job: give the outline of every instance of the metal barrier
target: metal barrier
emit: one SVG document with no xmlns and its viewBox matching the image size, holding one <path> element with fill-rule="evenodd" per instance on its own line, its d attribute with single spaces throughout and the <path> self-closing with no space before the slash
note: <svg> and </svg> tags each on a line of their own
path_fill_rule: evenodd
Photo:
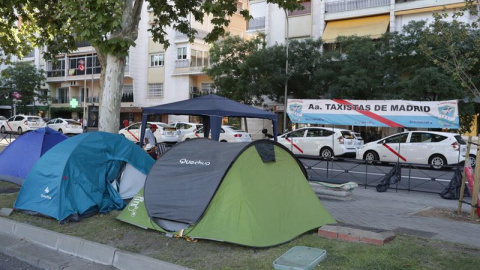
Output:
<svg viewBox="0 0 480 270">
<path fill-rule="evenodd" d="M 17 138 L 19 136 L 12 133 L 0 133 L 0 143 L 10 144 L 12 141 L 12 140 Z"/>
<path fill-rule="evenodd" d="M 368 187 L 376 187 L 393 168 L 394 163 L 373 163 L 362 160 L 346 158 L 340 160 L 339 158 L 329 159 L 322 159 L 318 157 L 304 156 L 298 156 L 303 165 L 306 169 L 308 175 L 309 181 L 319 181 L 333 183 L 338 183 L 348 181 L 356 182 L 359 186 Z M 426 165 L 407 163 L 401 163 L 401 180 L 397 183 L 390 187 L 390 189 L 413 191 L 432 193 L 439 193 L 447 187 L 454 175 L 456 169 L 464 170 L 462 165 L 447 166 L 441 170 L 435 170 L 430 168 Z"/>
</svg>

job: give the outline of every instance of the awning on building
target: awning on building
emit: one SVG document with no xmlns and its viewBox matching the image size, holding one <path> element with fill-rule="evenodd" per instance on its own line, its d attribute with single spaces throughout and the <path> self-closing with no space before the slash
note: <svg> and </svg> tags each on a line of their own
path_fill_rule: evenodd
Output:
<svg viewBox="0 0 480 270">
<path fill-rule="evenodd" d="M 372 38 L 378 38 L 388 30 L 390 15 L 379 15 L 381 16 L 376 16 L 360 18 L 327 22 L 325 30 L 322 37 L 325 43 L 333 43 L 338 36 L 350 36 L 354 35 L 359 36 L 369 36 Z"/>
</svg>

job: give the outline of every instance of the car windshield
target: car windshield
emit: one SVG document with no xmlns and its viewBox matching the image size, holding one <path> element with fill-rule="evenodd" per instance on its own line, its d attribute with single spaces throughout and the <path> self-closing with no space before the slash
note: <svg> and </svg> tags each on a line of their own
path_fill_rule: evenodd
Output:
<svg viewBox="0 0 480 270">
<path fill-rule="evenodd" d="M 235 131 L 240 132 L 246 132 L 241 129 L 241 128 L 234 126 L 226 126 L 229 128 Z"/>
<path fill-rule="evenodd" d="M 465 145 L 466 143 L 464 139 L 459 135 L 456 135 L 454 136 L 458 143 L 462 145 Z"/>
<path fill-rule="evenodd" d="M 69 119 L 64 121 L 68 122 L 67 123 L 67 124 L 72 125 L 80 125 L 80 123 L 74 120 Z"/>
<path fill-rule="evenodd" d="M 342 136 L 347 139 L 353 139 L 354 137 L 354 135 L 349 131 L 341 131 Z"/>
<path fill-rule="evenodd" d="M 43 121 L 41 118 L 37 117 L 27 117 L 27 121 Z"/>
<path fill-rule="evenodd" d="M 360 140 L 362 139 L 361 134 L 359 133 L 353 133 L 356 138 Z"/>
</svg>

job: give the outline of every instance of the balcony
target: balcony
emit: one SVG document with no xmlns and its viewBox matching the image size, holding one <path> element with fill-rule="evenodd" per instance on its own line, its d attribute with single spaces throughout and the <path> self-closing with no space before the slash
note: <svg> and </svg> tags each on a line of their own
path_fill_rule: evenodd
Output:
<svg viewBox="0 0 480 270">
<path fill-rule="evenodd" d="M 177 41 L 181 41 L 188 40 L 188 39 L 187 35 L 184 34 L 179 31 L 175 31 L 175 40 Z M 207 36 L 208 32 L 200 30 L 197 29 L 197 34 L 196 32 L 195 38 L 199 39 L 203 39 Z"/>
<path fill-rule="evenodd" d="M 325 13 L 335 13 L 349 11 L 353 11 L 357 10 L 377 7 L 388 6 L 390 5 L 390 0 L 338 0 L 340 1 L 328 2 L 325 3 Z"/>
<path fill-rule="evenodd" d="M 301 10 L 297 10 L 288 13 L 288 16 L 295 16 L 311 14 L 311 2 L 301 2 L 303 3 L 299 3 L 305 8 Z"/>
<path fill-rule="evenodd" d="M 194 59 L 198 61 L 193 61 L 190 59 L 182 59 L 180 60 L 175 60 L 175 66 L 176 72 L 174 73 L 181 74 L 179 73 L 184 74 L 194 73 L 196 74 L 203 73 L 203 68 L 207 68 L 211 66 L 210 65 L 209 59 L 198 59 Z"/>
<path fill-rule="evenodd" d="M 265 27 L 265 17 L 259 17 L 257 18 L 253 18 L 253 19 L 249 21 L 247 30 L 255 30 L 264 29 Z"/>
<path fill-rule="evenodd" d="M 52 104 L 69 104 L 71 99 L 70 97 L 63 97 L 61 98 L 53 98 L 52 100 Z M 99 102 L 99 96 L 89 96 L 91 97 L 87 97 L 85 101 L 86 104 L 97 103 Z M 76 98 L 79 104 L 78 106 L 83 106 L 83 101 L 84 101 L 82 96 L 77 96 L 79 97 L 73 97 Z M 122 98 L 122 103 L 123 101 L 123 96 Z"/>
</svg>

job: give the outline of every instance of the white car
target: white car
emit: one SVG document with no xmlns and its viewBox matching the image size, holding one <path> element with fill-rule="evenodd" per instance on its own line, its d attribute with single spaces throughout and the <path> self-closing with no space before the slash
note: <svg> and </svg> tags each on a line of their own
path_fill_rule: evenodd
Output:
<svg viewBox="0 0 480 270">
<path fill-rule="evenodd" d="M 158 129 L 155 131 L 154 135 L 158 143 L 174 144 L 178 142 L 178 136 L 175 129 L 171 127 L 165 123 L 161 122 L 147 122 L 147 129 L 150 128 L 150 125 L 153 124 L 157 125 Z M 139 142 L 141 133 L 141 122 L 137 122 L 125 128 L 119 130 L 119 134 L 124 136 L 131 141 L 135 142 L 135 143 Z"/>
<path fill-rule="evenodd" d="M 334 156 L 355 156 L 357 149 L 355 145 L 355 138 L 351 130 L 333 128 L 317 127 L 305 127 L 307 128 L 302 128 L 286 133 L 278 137 L 278 142 L 282 144 L 289 149 L 295 154 L 319 156 L 323 158 L 331 158 Z"/>
<path fill-rule="evenodd" d="M 47 122 L 47 126 L 52 129 L 64 134 L 79 134 L 83 133 L 83 131 L 81 123 L 72 119 L 55 118 Z"/>
<path fill-rule="evenodd" d="M 45 122 L 41 117 L 37 116 L 19 115 L 15 115 L 6 120 L 1 122 L 0 133 L 15 132 L 19 134 L 23 134 L 25 132 L 38 129 L 39 128 L 47 126 Z"/>
<path fill-rule="evenodd" d="M 251 135 L 248 133 L 236 127 L 232 126 L 222 125 L 221 128 L 219 139 L 220 142 L 227 142 L 231 143 L 236 142 L 251 142 L 252 140 Z M 188 133 L 183 136 L 183 140 L 187 140 L 195 138 L 204 138 L 203 127 L 194 132 Z"/>
<path fill-rule="evenodd" d="M 410 131 L 396 134 L 390 136 L 376 141 L 365 144 L 357 151 L 357 159 L 361 159 L 369 161 L 392 162 L 423 164 L 429 165 L 435 169 L 440 169 L 447 165 L 457 164 L 465 160 L 466 150 L 466 144 L 460 134 L 442 132 L 426 131 Z"/>
<path fill-rule="evenodd" d="M 199 123 L 179 122 L 173 122 L 168 125 L 176 129 L 178 136 L 178 141 L 184 141 L 184 138 L 185 134 L 193 133 L 203 127 L 203 125 Z"/>
</svg>

